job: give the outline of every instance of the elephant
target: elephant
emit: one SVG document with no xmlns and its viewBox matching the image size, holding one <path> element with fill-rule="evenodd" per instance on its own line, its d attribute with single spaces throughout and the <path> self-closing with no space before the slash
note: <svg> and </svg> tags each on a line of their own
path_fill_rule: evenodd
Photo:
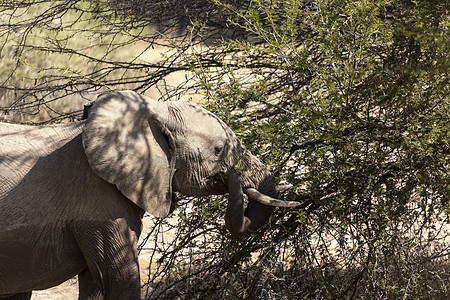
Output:
<svg viewBox="0 0 450 300">
<path fill-rule="evenodd" d="M 78 274 L 79 299 L 140 299 L 140 284 L 137 245 L 142 226 L 142 219 L 145 211 L 159 218 L 165 217 L 175 209 L 175 192 L 190 196 L 200 196 L 229 194 L 225 215 L 225 226 L 234 237 L 244 236 L 256 230 L 265 224 L 276 206 L 296 206 L 297 202 L 276 200 L 277 186 L 267 168 L 239 142 L 234 132 L 214 114 L 191 102 L 173 101 L 160 102 L 132 91 L 117 91 L 99 95 L 89 110 L 87 119 L 64 124 L 36 126 L 0 123 L 0 298 L 15 299 L 29 299 L 32 291 L 52 287 Z M 249 202 L 245 210 L 243 193 L 248 193 Z"/>
</svg>

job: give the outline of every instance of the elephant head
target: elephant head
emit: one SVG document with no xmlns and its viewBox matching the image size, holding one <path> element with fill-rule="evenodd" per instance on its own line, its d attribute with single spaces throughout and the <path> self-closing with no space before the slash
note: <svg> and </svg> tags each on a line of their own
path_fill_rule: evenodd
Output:
<svg viewBox="0 0 450 300">
<path fill-rule="evenodd" d="M 122 194 L 143 209 L 157 217 L 166 217 L 173 208 L 173 192 L 176 191 L 189 196 L 198 196 L 229 193 L 229 200 L 225 217 L 227 229 L 235 236 L 241 236 L 264 225 L 270 216 L 275 206 L 291 206 L 296 204 L 275 200 L 276 188 L 273 178 L 264 165 L 241 144 L 232 130 L 213 114 L 190 102 L 159 102 L 131 91 L 123 91 L 103 94 L 95 101 L 91 109 L 83 133 L 83 145 L 90 165 L 96 174 L 110 183 L 115 184 Z M 249 195 L 249 204 L 245 212 L 243 205 L 243 191 Z M 262 205 L 258 200 L 265 200 Z"/>
</svg>

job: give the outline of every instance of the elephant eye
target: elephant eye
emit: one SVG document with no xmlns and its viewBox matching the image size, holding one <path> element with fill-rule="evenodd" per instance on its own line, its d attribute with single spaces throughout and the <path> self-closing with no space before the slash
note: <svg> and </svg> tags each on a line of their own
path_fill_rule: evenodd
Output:
<svg viewBox="0 0 450 300">
<path fill-rule="evenodd" d="M 215 145 L 214 150 L 215 155 L 218 156 L 222 154 L 224 148 L 224 144 L 222 143 Z"/>
</svg>

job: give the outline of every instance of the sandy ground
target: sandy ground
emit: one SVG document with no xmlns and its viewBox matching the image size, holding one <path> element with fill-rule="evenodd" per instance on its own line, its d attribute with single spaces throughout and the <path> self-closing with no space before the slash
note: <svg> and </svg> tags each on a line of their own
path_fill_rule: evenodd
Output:
<svg viewBox="0 0 450 300">
<path fill-rule="evenodd" d="M 78 283 L 76 277 L 65 282 L 60 285 L 46 290 L 38 291 L 33 291 L 32 300 L 47 300 L 47 299 L 51 300 L 68 299 L 66 300 L 74 299 L 78 299 Z"/>
</svg>

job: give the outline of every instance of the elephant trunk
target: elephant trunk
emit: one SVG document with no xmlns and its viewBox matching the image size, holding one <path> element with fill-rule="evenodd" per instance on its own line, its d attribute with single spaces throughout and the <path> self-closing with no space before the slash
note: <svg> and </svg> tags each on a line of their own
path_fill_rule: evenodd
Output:
<svg viewBox="0 0 450 300">
<path fill-rule="evenodd" d="M 247 208 L 244 212 L 244 202 L 243 195 L 246 190 L 242 188 L 242 184 L 236 171 L 231 169 L 228 174 L 229 199 L 225 216 L 225 224 L 227 228 L 233 236 L 238 237 L 246 235 L 252 231 L 254 231 L 263 226 L 268 220 L 274 210 L 274 206 L 269 206 L 258 202 L 249 195 L 249 203 Z M 259 190 L 259 192 L 267 196 L 272 197 L 276 197 L 276 191 L 273 179 L 268 173 L 261 182 L 258 183 L 255 190 Z"/>
</svg>

